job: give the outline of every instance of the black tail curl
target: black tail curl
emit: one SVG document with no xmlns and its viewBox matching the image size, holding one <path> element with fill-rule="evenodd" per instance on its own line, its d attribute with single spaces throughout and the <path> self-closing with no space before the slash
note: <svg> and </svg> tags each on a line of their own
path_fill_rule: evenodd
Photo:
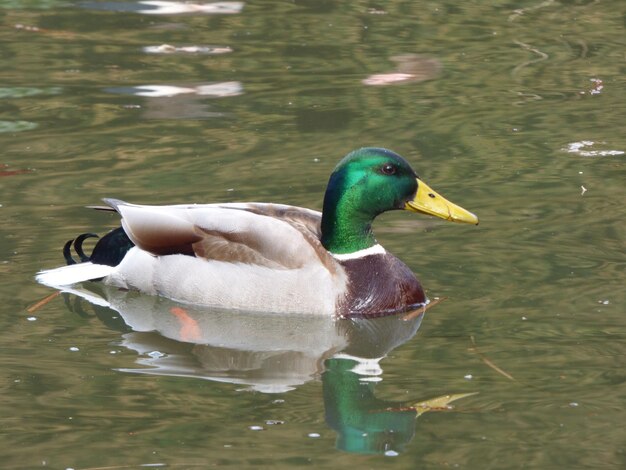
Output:
<svg viewBox="0 0 626 470">
<path fill-rule="evenodd" d="M 97 234 L 91 233 L 86 233 L 79 235 L 75 240 L 70 240 L 64 245 L 63 250 L 63 255 L 68 265 L 73 265 L 78 263 L 72 258 L 71 251 L 72 245 L 81 262 L 85 262 L 90 261 L 91 257 L 86 255 L 83 250 L 82 246 L 85 239 L 90 238 L 100 238 Z"/>
<path fill-rule="evenodd" d="M 121 226 L 99 239 L 90 256 L 86 255 L 83 249 L 83 243 L 88 238 L 99 238 L 98 234 L 90 233 L 86 233 L 79 235 L 76 239 L 70 240 L 63 246 L 63 255 L 65 260 L 68 265 L 73 265 L 78 263 L 72 256 L 71 249 L 73 247 L 81 263 L 90 261 L 96 264 L 101 264 L 111 266 L 117 266 L 122 260 L 126 254 L 134 245 L 123 230 Z"/>
</svg>

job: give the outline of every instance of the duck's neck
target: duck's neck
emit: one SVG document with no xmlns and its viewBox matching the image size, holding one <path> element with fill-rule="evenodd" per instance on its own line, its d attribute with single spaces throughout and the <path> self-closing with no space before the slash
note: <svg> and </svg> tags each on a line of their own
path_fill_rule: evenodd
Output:
<svg viewBox="0 0 626 470">
<path fill-rule="evenodd" d="M 377 243 L 371 230 L 372 219 L 351 217 L 348 219 L 342 216 L 342 212 L 338 207 L 337 210 L 328 212 L 324 209 L 322 217 L 322 236 L 321 240 L 324 247 L 333 254 L 344 254 L 351 253 L 372 247 Z"/>
<path fill-rule="evenodd" d="M 321 241 L 324 247 L 333 254 L 345 254 L 357 252 L 374 246 L 377 242 L 372 232 L 371 227 L 375 214 L 363 209 L 358 192 L 348 191 L 343 191 L 342 185 L 331 177 L 325 196 L 321 224 Z"/>
</svg>

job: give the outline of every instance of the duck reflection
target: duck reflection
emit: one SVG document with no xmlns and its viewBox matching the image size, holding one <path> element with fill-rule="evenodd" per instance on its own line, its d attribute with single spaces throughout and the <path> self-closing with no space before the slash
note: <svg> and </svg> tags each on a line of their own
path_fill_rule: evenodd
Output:
<svg viewBox="0 0 626 470">
<path fill-rule="evenodd" d="M 107 325 L 123 332 L 121 345 L 138 353 L 137 363 L 143 367 L 122 369 L 123 372 L 190 377 L 239 385 L 244 389 L 267 393 L 285 393 L 313 379 L 322 379 L 326 421 L 338 434 L 337 447 L 346 451 L 360 453 L 400 452 L 414 435 L 416 418 L 425 411 L 448 409 L 450 402 L 466 395 L 446 396 L 415 404 L 381 400 L 375 397 L 376 384 L 382 379 L 380 359 L 415 335 L 422 321 L 421 312 L 370 319 L 358 318 L 337 320 L 323 316 L 279 315 L 213 310 L 191 305 L 177 303 L 166 298 L 144 295 L 97 284 L 86 288 L 69 289 L 77 298 L 66 297 L 75 312 L 85 315 L 80 299 L 88 300 L 99 318 Z"/>
<path fill-rule="evenodd" d="M 162 15 L 193 14 L 205 14 L 209 15 L 222 14 L 236 14 L 241 12 L 244 6 L 244 2 L 228 1 L 205 3 L 198 3 L 178 1 L 154 0 L 143 0 L 136 2 L 111 2 L 107 1 L 101 2 L 86 1 L 78 4 L 84 8 L 89 9 L 122 12 L 132 12 L 141 14 Z"/>
<path fill-rule="evenodd" d="M 213 105 L 206 102 L 206 98 L 221 98 L 238 96 L 243 93 L 242 83 L 235 81 L 226 82 L 178 85 L 166 85 L 150 84 L 137 86 L 108 88 L 104 91 L 116 94 L 137 96 L 142 98 L 141 104 L 133 105 L 142 109 L 142 114 L 145 119 L 198 119 L 221 118 L 227 117 L 226 113 L 214 110 Z"/>
</svg>

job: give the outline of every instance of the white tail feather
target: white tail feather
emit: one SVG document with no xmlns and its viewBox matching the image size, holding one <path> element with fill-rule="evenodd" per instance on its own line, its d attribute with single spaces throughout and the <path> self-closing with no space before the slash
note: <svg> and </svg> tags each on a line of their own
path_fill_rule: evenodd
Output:
<svg viewBox="0 0 626 470">
<path fill-rule="evenodd" d="M 40 271 L 35 277 L 38 282 L 51 287 L 55 287 L 66 286 L 77 283 L 90 280 L 99 279 L 107 276 L 115 270 L 115 267 L 99 264 L 94 264 L 90 262 L 83 263 L 61 267 L 49 270 Z"/>
</svg>

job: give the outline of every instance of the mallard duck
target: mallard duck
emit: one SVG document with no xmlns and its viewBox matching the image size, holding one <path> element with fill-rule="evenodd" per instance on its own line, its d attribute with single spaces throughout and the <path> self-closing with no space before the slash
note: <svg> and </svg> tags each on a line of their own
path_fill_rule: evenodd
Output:
<svg viewBox="0 0 626 470">
<path fill-rule="evenodd" d="M 448 201 L 419 179 L 409 164 L 395 152 L 380 148 L 363 148 L 352 152 L 342 159 L 331 174 L 325 194 L 322 213 L 301 207 L 269 203 L 234 203 L 155 206 L 130 204 L 117 199 L 104 199 L 106 204 L 121 215 L 121 226 L 100 239 L 89 257 L 82 250 L 83 239 L 96 235 L 84 234 L 66 244 L 64 254 L 69 266 L 39 272 L 36 278 L 41 283 L 59 288 L 84 281 L 101 279 L 106 284 L 194 304 L 251 311 L 320 314 L 344 316 L 370 316 L 411 310 L 425 304 L 427 300 L 420 283 L 408 267 L 378 244 L 372 231 L 372 221 L 381 213 L 392 210 L 405 210 L 432 215 L 454 222 L 477 224 L 479 219 L 470 212 Z M 75 264 L 70 254 L 72 242 L 82 262 Z"/>
</svg>

